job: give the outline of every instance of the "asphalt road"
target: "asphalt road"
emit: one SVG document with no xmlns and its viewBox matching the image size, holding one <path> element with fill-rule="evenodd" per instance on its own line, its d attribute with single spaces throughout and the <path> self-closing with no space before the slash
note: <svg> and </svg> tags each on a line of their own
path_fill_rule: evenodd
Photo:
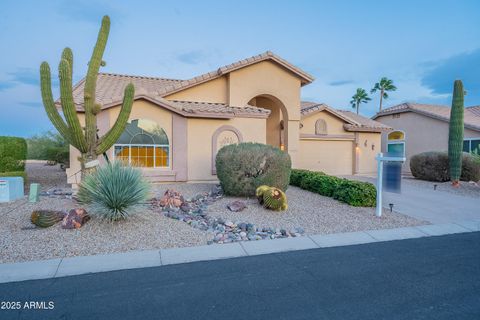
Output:
<svg viewBox="0 0 480 320">
<path fill-rule="evenodd" d="M 39 280 L 5 284 L 0 284 L 0 301 L 20 302 L 21 310 L 0 310 L 0 319 L 223 319 L 437 319 L 480 319 L 480 232 L 334 248 L 320 249 L 242 258 L 103 273 L 46 280 Z M 55 305 L 53 310 L 34 310 L 25 308 L 24 301 L 44 302 L 48 308 L 50 300 Z"/>
</svg>

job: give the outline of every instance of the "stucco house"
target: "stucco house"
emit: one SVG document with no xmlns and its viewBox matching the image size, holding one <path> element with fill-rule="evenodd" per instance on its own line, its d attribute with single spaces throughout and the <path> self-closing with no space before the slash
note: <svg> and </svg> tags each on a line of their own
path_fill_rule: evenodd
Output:
<svg viewBox="0 0 480 320">
<path fill-rule="evenodd" d="M 419 153 L 429 151 L 439 151 L 448 149 L 448 137 L 450 113 L 450 107 L 441 105 L 437 105 L 413 103 L 403 103 L 383 110 L 375 115 L 373 119 L 393 128 L 395 130 L 382 133 L 382 152 L 395 151 L 404 152 L 407 161 L 403 168 L 406 173 L 410 171 L 409 161 L 412 156 Z M 480 106 L 465 107 L 464 116 L 464 152 L 470 152 L 475 151 L 480 153 Z"/>
<path fill-rule="evenodd" d="M 121 159 L 133 165 L 141 167 L 146 177 L 152 181 L 216 181 L 215 160 L 216 153 L 222 146 L 233 143 L 251 141 L 274 145 L 289 153 L 294 167 L 323 171 L 332 174 L 369 174 L 375 172 L 374 155 L 380 151 L 381 133 L 390 127 L 347 111 L 339 111 L 324 104 L 309 102 L 301 102 L 301 88 L 315 80 L 312 76 L 271 52 L 267 52 L 219 68 L 214 71 L 186 80 L 171 79 L 102 73 L 97 76 L 97 100 L 101 105 L 101 111 L 97 116 L 100 135 L 114 123 L 119 112 L 124 87 L 131 82 L 135 87 L 135 98 L 128 126 L 117 142 L 107 153 L 108 159 Z M 77 159 L 79 152 L 71 146 L 70 159 L 71 166 L 67 172 L 69 183 L 76 184 L 79 180 L 80 165 Z M 81 121 L 83 121 L 83 99 L 84 79 L 74 86 L 73 95 Z"/>
</svg>

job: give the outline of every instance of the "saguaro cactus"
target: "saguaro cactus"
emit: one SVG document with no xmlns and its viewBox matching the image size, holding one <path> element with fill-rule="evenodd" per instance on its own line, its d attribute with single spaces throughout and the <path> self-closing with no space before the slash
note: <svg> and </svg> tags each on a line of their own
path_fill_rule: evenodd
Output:
<svg viewBox="0 0 480 320">
<path fill-rule="evenodd" d="M 85 168 L 85 164 L 95 159 L 110 148 L 120 136 L 125 129 L 132 107 L 134 95 L 134 86 L 130 83 L 125 87 L 123 101 L 119 115 L 115 123 L 104 136 L 99 137 L 97 133 L 97 122 L 96 115 L 101 111 L 101 106 L 95 101 L 96 85 L 99 68 L 106 64 L 102 59 L 107 41 L 110 27 L 110 18 L 104 15 L 98 37 L 88 67 L 84 89 L 84 101 L 85 125 L 83 129 L 78 117 L 76 107 L 73 99 L 72 88 L 73 55 L 71 49 L 67 47 L 63 50 L 61 60 L 59 65 L 60 97 L 64 120 L 57 109 L 53 97 L 51 87 L 51 75 L 50 68 L 47 62 L 42 63 L 40 69 L 42 99 L 47 115 L 60 134 L 72 145 L 82 153 L 80 160 L 83 172 Z"/>
<path fill-rule="evenodd" d="M 462 168 L 463 135 L 464 133 L 464 88 L 461 80 L 455 80 L 450 117 L 449 130 L 448 153 L 450 177 L 453 186 L 458 186 Z"/>
</svg>

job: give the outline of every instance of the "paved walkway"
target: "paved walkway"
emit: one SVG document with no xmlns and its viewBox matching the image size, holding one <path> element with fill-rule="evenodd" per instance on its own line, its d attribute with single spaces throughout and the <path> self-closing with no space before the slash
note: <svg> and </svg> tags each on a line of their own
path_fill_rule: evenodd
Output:
<svg viewBox="0 0 480 320">
<path fill-rule="evenodd" d="M 184 319 L 290 319 L 406 319 L 480 319 L 480 232 L 437 237 L 421 238 L 401 241 L 381 242 L 362 245 L 317 249 L 169 266 L 102 273 L 53 279 L 0 284 L 0 301 L 20 301 L 22 310 L 0 310 L 0 319 L 167 319 L 171 320 Z M 53 302 L 54 310 L 33 310 L 24 308 L 24 301 Z"/>
</svg>

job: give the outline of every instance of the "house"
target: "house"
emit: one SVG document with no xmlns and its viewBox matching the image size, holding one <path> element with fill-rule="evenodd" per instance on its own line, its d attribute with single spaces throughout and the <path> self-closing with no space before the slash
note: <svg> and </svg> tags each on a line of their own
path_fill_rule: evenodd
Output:
<svg viewBox="0 0 480 320">
<path fill-rule="evenodd" d="M 381 133 L 390 127 L 350 112 L 336 110 L 324 104 L 309 102 L 301 102 L 301 88 L 315 80 L 312 76 L 271 52 L 262 54 L 221 67 L 214 71 L 186 80 L 171 79 L 102 73 L 97 76 L 96 98 L 102 109 L 97 116 L 99 134 L 106 132 L 114 122 L 119 112 L 125 86 L 132 82 L 135 87 L 135 96 L 128 126 L 117 142 L 107 153 L 108 159 L 121 159 L 133 165 L 141 167 L 145 176 L 152 181 L 216 181 L 215 158 L 218 149 L 227 144 L 250 141 L 270 144 L 288 152 L 291 156 L 293 167 L 322 171 L 332 174 L 367 174 L 375 172 L 374 156 L 380 149 Z M 78 161 L 79 152 L 71 146 L 70 159 L 71 166 L 67 172 L 69 183 L 76 184 L 79 180 L 80 165 Z M 73 94 L 80 120 L 84 121 L 83 97 L 84 79 L 75 85 Z"/>
<path fill-rule="evenodd" d="M 448 137 L 450 113 L 450 107 L 446 106 L 414 103 L 403 103 L 383 110 L 375 115 L 372 119 L 394 128 L 394 131 L 382 133 L 382 152 L 397 151 L 405 154 L 407 162 L 402 169 L 407 172 L 410 171 L 409 161 L 412 156 L 421 152 L 447 150 L 448 148 Z M 464 116 L 464 152 L 480 152 L 480 106 L 465 107 Z"/>
</svg>

